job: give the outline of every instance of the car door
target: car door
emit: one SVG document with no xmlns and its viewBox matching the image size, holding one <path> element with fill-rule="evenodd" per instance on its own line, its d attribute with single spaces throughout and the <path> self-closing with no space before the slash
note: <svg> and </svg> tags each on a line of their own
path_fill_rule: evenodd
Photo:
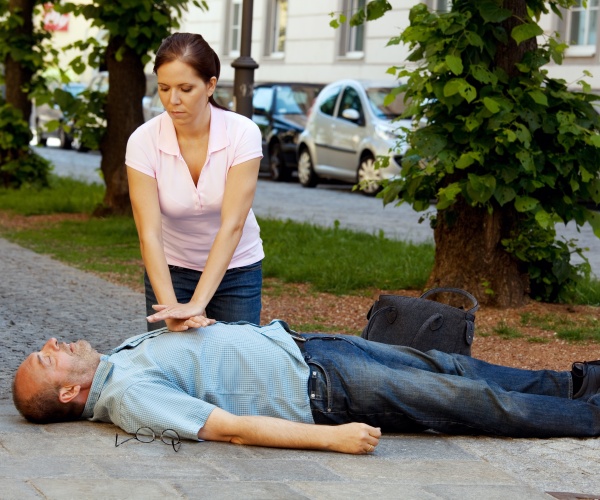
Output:
<svg viewBox="0 0 600 500">
<path fill-rule="evenodd" d="M 365 130 L 365 113 L 359 92 L 354 87 L 349 85 L 344 88 L 336 113 L 335 120 L 335 132 L 331 140 L 332 151 L 331 156 L 331 167 L 337 177 L 352 182 L 356 181 L 356 174 L 358 166 L 359 145 Z M 345 110 L 354 110 L 354 117 L 348 118 L 343 116 Z"/>
<path fill-rule="evenodd" d="M 341 85 L 324 89 L 319 97 L 319 107 L 314 111 L 317 115 L 314 120 L 311 132 L 314 138 L 316 157 L 313 159 L 315 172 L 320 173 L 329 169 L 331 164 L 332 154 L 331 143 L 332 145 L 332 138 L 335 134 L 335 120 L 334 116 L 341 89 Z"/>
</svg>

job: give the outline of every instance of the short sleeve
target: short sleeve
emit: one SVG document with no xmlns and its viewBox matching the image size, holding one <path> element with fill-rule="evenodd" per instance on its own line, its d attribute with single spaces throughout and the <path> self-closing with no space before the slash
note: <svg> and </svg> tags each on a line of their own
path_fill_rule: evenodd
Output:
<svg viewBox="0 0 600 500">
<path fill-rule="evenodd" d="M 235 146 L 235 151 L 232 164 L 230 165 L 234 166 L 256 158 L 262 158 L 262 136 L 259 128 L 254 122 L 244 117 L 244 123 Z"/>
<path fill-rule="evenodd" d="M 128 141 L 126 150 L 125 161 L 126 165 L 151 177 L 156 178 L 156 167 L 158 151 L 156 146 L 152 140 L 151 134 L 146 126 L 142 125 L 131 135 Z"/>
<path fill-rule="evenodd" d="M 111 421 L 129 433 L 134 433 L 141 427 L 151 427 L 157 434 L 168 428 L 177 431 L 181 438 L 198 440 L 197 433 L 205 424 L 215 406 L 202 400 L 189 395 L 180 389 L 171 385 L 165 381 L 146 381 L 131 385 L 123 394 L 120 403 L 116 406 L 118 415 L 111 415 Z"/>
</svg>

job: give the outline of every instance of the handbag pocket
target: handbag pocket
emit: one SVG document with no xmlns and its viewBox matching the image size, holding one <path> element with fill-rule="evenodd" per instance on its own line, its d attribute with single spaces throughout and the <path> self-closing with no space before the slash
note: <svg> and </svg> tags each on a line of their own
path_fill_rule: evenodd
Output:
<svg viewBox="0 0 600 500">
<path fill-rule="evenodd" d="M 361 336 L 366 339 L 388 344 L 407 346 L 423 351 L 434 349 L 450 353 L 470 355 L 475 329 L 474 324 L 476 312 L 479 306 L 475 297 L 461 289 L 449 288 L 434 288 L 417 298 L 397 295 L 381 295 L 367 314 L 368 322 Z M 441 292 L 459 293 L 473 303 L 472 308 L 465 310 L 425 298 Z"/>
</svg>

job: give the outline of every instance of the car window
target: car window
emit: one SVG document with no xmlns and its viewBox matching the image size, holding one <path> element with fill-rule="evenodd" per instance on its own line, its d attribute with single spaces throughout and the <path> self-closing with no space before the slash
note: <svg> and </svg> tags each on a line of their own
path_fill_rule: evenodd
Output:
<svg viewBox="0 0 600 500">
<path fill-rule="evenodd" d="M 403 101 L 403 95 L 399 94 L 393 102 L 387 105 L 384 105 L 384 101 L 386 97 L 392 89 L 387 87 L 376 87 L 366 89 L 366 91 L 370 106 L 376 116 L 380 118 L 394 118 L 402 114 L 405 109 L 405 105 Z"/>
<path fill-rule="evenodd" d="M 217 84 L 213 97 L 218 104 L 229 109 L 233 109 L 233 86 L 229 86 L 222 84 Z"/>
<path fill-rule="evenodd" d="M 259 87 L 254 89 L 253 102 L 253 108 L 258 108 L 263 109 L 267 112 L 270 112 L 272 106 L 273 94 L 274 90 L 270 87 Z"/>
<path fill-rule="evenodd" d="M 335 108 L 336 102 L 338 98 L 341 89 L 340 85 L 323 90 L 320 96 L 321 103 L 319 108 L 321 112 L 327 115 L 333 116 Z"/>
<path fill-rule="evenodd" d="M 318 87 L 298 85 L 290 86 L 277 86 L 276 103 L 275 109 L 277 114 L 288 114 L 307 115 L 319 91 Z"/>
<path fill-rule="evenodd" d="M 362 119 L 364 118 L 363 109 L 358 92 L 352 87 L 346 87 L 343 94 L 338 112 L 338 116 L 343 119 L 342 112 L 347 109 L 353 109 L 357 111 Z"/>
</svg>

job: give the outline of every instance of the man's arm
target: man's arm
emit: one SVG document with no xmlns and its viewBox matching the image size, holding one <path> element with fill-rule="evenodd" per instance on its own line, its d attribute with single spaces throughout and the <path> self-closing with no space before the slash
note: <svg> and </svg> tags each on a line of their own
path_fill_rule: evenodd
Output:
<svg viewBox="0 0 600 500">
<path fill-rule="evenodd" d="M 335 426 L 317 425 L 298 423 L 277 418 L 257 416 L 236 416 L 219 408 L 214 408 L 204 426 L 198 432 L 198 438 L 205 440 L 224 441 L 239 444 L 281 448 L 310 449 L 324 450 L 355 454 L 371 453 L 378 444 L 381 433 L 380 429 L 361 423 L 352 423 Z"/>
</svg>

